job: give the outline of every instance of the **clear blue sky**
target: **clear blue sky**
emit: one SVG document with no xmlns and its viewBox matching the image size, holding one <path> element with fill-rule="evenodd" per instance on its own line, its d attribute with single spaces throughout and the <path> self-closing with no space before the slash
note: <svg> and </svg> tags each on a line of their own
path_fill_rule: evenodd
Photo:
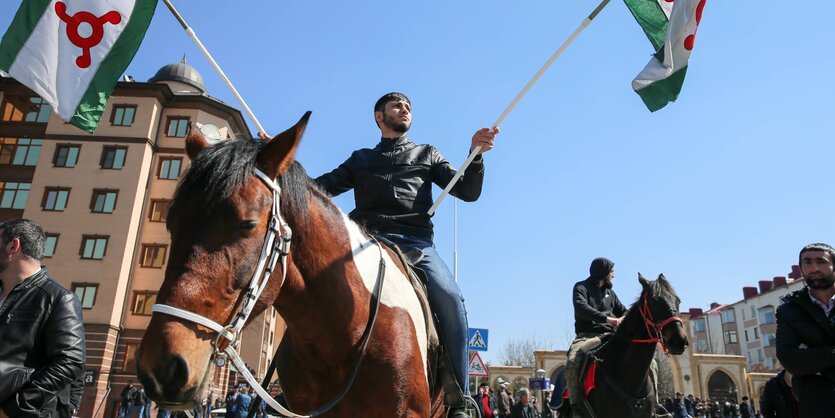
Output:
<svg viewBox="0 0 835 418">
<path fill-rule="evenodd" d="M 629 84 L 654 51 L 621 1 L 613 0 L 504 122 L 495 149 L 487 154 L 484 192 L 478 202 L 459 205 L 459 273 L 472 327 L 490 328 L 490 349 L 484 359 L 495 362 L 506 340 L 531 336 L 560 343 L 573 326 L 570 292 L 573 283 L 586 277 L 591 258 L 605 255 L 617 263 L 616 291 L 627 304 L 638 295 L 637 271 L 653 278 L 663 271 L 682 297 L 682 310 L 741 299 L 741 287 L 788 272 L 801 246 L 812 241 L 833 242 L 835 197 L 832 175 L 835 82 L 832 76 L 835 3 L 818 1 L 808 7 L 788 7 L 781 2 L 708 0 L 680 100 L 653 114 L 648 112 Z M 272 134 L 292 125 L 307 109 L 314 112 L 298 157 L 313 177 L 336 167 L 355 149 L 374 145 L 380 136 L 372 120 L 372 104 L 383 93 L 397 89 L 412 97 L 414 115 L 412 140 L 436 145 L 456 167 L 465 159 L 470 136 L 478 128 L 490 125 L 534 73 L 596 5 L 597 1 L 427 1 L 423 2 L 337 1 L 179 1 L 176 5 Z M 144 82 L 162 65 L 186 58 L 201 72 L 212 95 L 239 106 L 161 1 L 146 39 L 127 73 Z M 437 246 L 450 265 L 453 259 L 452 202 L 448 199 L 435 217 Z M 0 16 L 0 28 L 6 28 L 19 2 L 11 3 Z M 352 195 L 336 200 L 345 212 L 353 208 Z"/>
</svg>

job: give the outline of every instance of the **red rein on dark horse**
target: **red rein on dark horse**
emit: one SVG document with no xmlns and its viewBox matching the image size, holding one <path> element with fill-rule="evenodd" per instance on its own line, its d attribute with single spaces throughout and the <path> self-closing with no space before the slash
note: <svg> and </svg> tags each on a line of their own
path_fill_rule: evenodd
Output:
<svg viewBox="0 0 835 418">
<path fill-rule="evenodd" d="M 443 390 L 430 383 L 429 375 L 435 373 L 424 312 L 400 261 L 390 249 L 379 247 L 353 223 L 310 180 L 293 158 L 308 119 L 309 113 L 294 126 L 261 147 L 249 141 L 229 140 L 210 148 L 200 132 L 191 131 L 185 143 L 192 164 L 182 178 L 168 215 L 167 226 L 171 234 L 171 252 L 156 303 L 169 307 L 156 309 L 136 354 L 138 376 L 150 398 L 163 408 L 179 410 L 190 409 L 204 398 L 215 371 L 214 359 L 229 343 L 217 335 L 235 331 L 221 324 L 235 324 L 235 316 L 249 309 L 246 299 L 256 299 L 249 318 L 274 305 L 288 326 L 275 359 L 283 393 L 291 411 L 307 415 L 339 397 L 339 392 L 349 385 L 345 398 L 321 417 L 375 416 L 384 417 L 443 417 Z M 279 267 L 267 272 L 258 292 L 252 292 L 250 284 L 260 275 L 256 268 L 272 228 L 279 237 L 284 235 L 283 221 L 292 232 L 292 244 Z M 352 385 L 350 378 L 375 306 L 371 302 L 381 265 L 385 267 L 385 284 L 381 288 L 375 323 Z M 272 205 L 278 206 L 278 221 L 272 221 Z M 270 179 L 277 179 L 275 189 L 269 185 Z M 259 169 L 268 181 L 255 175 Z"/>
</svg>

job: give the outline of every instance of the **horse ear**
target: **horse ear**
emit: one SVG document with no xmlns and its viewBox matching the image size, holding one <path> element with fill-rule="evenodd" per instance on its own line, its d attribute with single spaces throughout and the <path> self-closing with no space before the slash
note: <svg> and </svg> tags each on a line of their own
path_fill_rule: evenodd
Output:
<svg viewBox="0 0 835 418">
<path fill-rule="evenodd" d="M 282 174 L 289 168 L 293 161 L 294 154 L 308 122 L 311 114 L 308 110 L 295 125 L 283 132 L 277 135 L 266 145 L 259 152 L 257 158 L 257 162 L 264 168 L 265 172 L 270 178 L 274 178 Z"/>
<path fill-rule="evenodd" d="M 658 280 L 668 281 L 667 280 L 663 273 L 661 273 L 660 275 L 659 273 Z"/>
<path fill-rule="evenodd" d="M 199 153 L 210 146 L 202 132 L 195 127 L 194 123 L 189 123 L 189 132 L 185 140 L 185 146 L 187 154 L 191 160 L 195 159 Z"/>
<path fill-rule="evenodd" d="M 645 277 L 639 272 L 638 275 L 638 279 L 643 288 L 645 288 L 649 286 L 649 283 Z"/>
</svg>

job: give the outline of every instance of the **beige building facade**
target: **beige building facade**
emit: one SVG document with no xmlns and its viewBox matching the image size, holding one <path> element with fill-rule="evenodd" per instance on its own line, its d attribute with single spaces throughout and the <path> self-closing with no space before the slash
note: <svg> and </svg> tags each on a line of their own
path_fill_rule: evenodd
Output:
<svg viewBox="0 0 835 418">
<path fill-rule="evenodd" d="M 164 66 L 147 82 L 120 81 L 112 94 L 98 129 L 91 135 L 61 120 L 42 99 L 12 78 L 0 76 L 0 219 L 29 218 L 41 224 L 47 234 L 47 257 L 44 262 L 53 278 L 78 295 L 82 303 L 87 343 L 85 391 L 79 416 L 92 417 L 114 417 L 120 393 L 129 380 L 136 382 L 134 353 L 151 318 L 151 309 L 163 279 L 169 243 L 165 222 L 166 208 L 189 161 L 184 149 L 184 138 L 190 122 L 199 127 L 208 123 L 219 128 L 221 140 L 236 135 L 251 136 L 239 111 L 206 93 L 200 73 L 184 62 Z M 264 374 L 285 326 L 273 309 L 254 319 L 244 334 L 240 353 L 258 377 Z M 227 367 L 216 371 L 213 382 L 214 398 L 222 395 L 237 376 Z"/>
</svg>

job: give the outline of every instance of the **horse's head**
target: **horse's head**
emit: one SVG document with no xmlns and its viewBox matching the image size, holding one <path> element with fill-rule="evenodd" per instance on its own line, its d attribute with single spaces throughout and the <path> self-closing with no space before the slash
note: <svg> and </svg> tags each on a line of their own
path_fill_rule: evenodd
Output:
<svg viewBox="0 0 835 418">
<path fill-rule="evenodd" d="M 231 324 L 243 304 L 258 263 L 272 217 L 274 191 L 255 175 L 258 169 L 271 180 L 285 173 L 293 163 L 293 155 L 308 121 L 309 111 L 298 123 L 263 146 L 247 140 L 227 140 L 211 148 L 200 132 L 193 129 L 186 138 L 186 150 L 192 162 L 181 181 L 169 210 L 167 226 L 171 236 L 171 249 L 164 279 L 157 298 L 157 304 L 193 313 L 224 326 Z M 216 350 L 223 350 L 229 342 L 212 329 L 167 313 L 155 312 L 137 351 L 137 374 L 149 397 L 163 407 L 171 409 L 189 409 L 198 402 L 213 370 L 211 359 Z M 273 278 L 267 284 L 256 303 L 251 318 L 276 301 L 280 290 L 279 280 Z M 280 262 L 273 276 L 282 275 Z"/>
<path fill-rule="evenodd" d="M 666 278 L 661 273 L 656 281 L 648 281 L 639 272 L 639 281 L 643 288 L 641 296 L 637 303 L 647 328 L 653 330 L 669 352 L 676 355 L 682 354 L 688 345 L 688 340 L 682 322 L 678 317 L 680 300 Z"/>
</svg>

